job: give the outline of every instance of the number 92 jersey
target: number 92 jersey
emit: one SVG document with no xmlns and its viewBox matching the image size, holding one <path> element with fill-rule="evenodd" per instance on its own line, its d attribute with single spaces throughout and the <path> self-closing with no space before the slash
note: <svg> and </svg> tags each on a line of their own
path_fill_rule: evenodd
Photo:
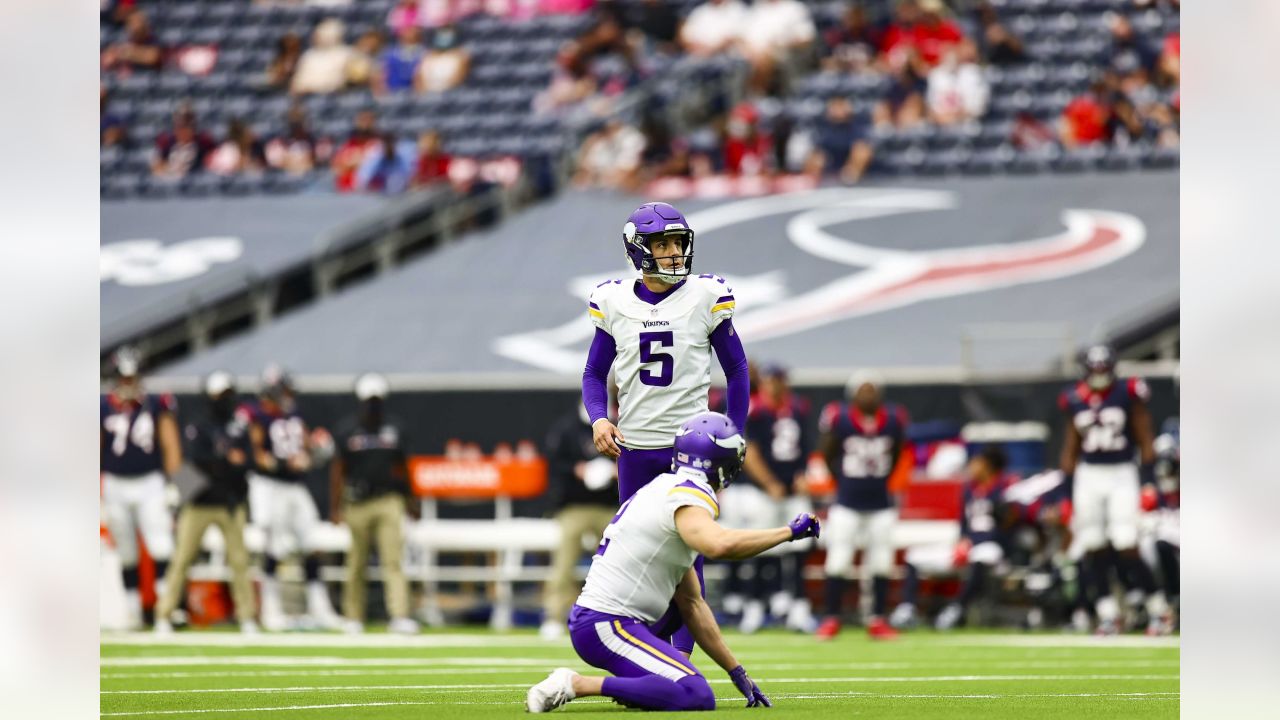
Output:
<svg viewBox="0 0 1280 720">
<path fill-rule="evenodd" d="M 275 479 L 287 481 L 301 481 L 306 474 L 289 468 L 288 461 L 296 455 L 306 450 L 308 429 L 302 418 L 295 412 L 285 412 L 278 414 L 267 413 L 258 403 L 245 403 L 238 407 L 236 413 L 236 420 L 245 425 L 257 425 L 261 427 L 263 436 L 263 448 L 277 460 L 277 466 L 273 469 L 255 466 L 255 472 Z"/>
<path fill-rule="evenodd" d="M 734 314 L 734 294 L 723 278 L 713 275 L 693 276 L 675 286 L 655 305 L 637 296 L 633 280 L 609 280 L 594 288 L 587 311 L 593 324 L 612 336 L 617 350 L 613 366 L 619 391 L 619 427 L 629 448 L 652 449 L 671 447 L 678 428 L 689 417 L 707 410 L 712 352 L 709 337 L 715 328 Z"/>
<path fill-rule="evenodd" d="M 1080 436 L 1080 461 L 1091 464 L 1133 463 L 1135 447 L 1130 420 L 1131 409 L 1135 401 L 1146 402 L 1150 396 L 1149 387 L 1140 378 L 1117 379 L 1106 391 L 1095 392 L 1082 382 L 1066 389 L 1059 398 L 1059 406 L 1076 428 Z"/>
</svg>

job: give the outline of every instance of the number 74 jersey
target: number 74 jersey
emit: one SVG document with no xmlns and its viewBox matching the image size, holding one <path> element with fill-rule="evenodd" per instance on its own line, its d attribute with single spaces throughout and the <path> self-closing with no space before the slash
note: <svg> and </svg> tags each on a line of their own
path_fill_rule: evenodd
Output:
<svg viewBox="0 0 1280 720">
<path fill-rule="evenodd" d="M 734 314 L 735 302 L 732 290 L 723 278 L 713 275 L 692 276 L 675 286 L 655 305 L 637 296 L 635 280 L 609 280 L 594 288 L 587 311 L 593 324 L 613 336 L 617 351 L 613 366 L 619 391 L 619 427 L 629 448 L 652 449 L 670 447 L 681 424 L 696 413 L 707 411 L 712 349 L 709 338 L 715 328 Z"/>
<path fill-rule="evenodd" d="M 1059 398 L 1059 406 L 1076 428 L 1080 437 L 1080 461 L 1091 464 L 1108 464 L 1134 462 L 1135 446 L 1131 422 L 1132 407 L 1135 401 L 1146 402 L 1150 395 L 1149 387 L 1139 378 L 1117 379 L 1108 389 L 1097 393 L 1082 382 L 1066 389 Z"/>
</svg>

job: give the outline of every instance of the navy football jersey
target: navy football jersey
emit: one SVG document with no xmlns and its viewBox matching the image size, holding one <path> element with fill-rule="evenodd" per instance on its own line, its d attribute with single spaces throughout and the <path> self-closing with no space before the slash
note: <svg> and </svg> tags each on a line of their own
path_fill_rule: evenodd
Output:
<svg viewBox="0 0 1280 720">
<path fill-rule="evenodd" d="M 1060 407 L 1077 429 L 1081 439 L 1079 461 L 1091 464 L 1110 464 L 1134 462 L 1136 443 L 1130 420 L 1134 400 L 1147 401 L 1150 395 L 1149 387 L 1140 378 L 1119 379 L 1103 392 L 1096 392 L 1081 382 L 1065 390 L 1058 399 Z"/>
<path fill-rule="evenodd" d="M 838 443 L 837 482 L 837 502 L 855 510 L 868 511 L 886 509 L 892 505 L 888 484 L 905 437 L 905 431 L 908 421 L 905 410 L 897 406 L 883 405 L 872 418 L 865 418 L 850 405 L 843 403 L 830 403 L 823 411 L 819 424 L 822 432 L 832 434 Z"/>
<path fill-rule="evenodd" d="M 243 421 L 262 427 L 264 448 L 276 458 L 277 466 L 273 469 L 255 466 L 255 471 L 263 475 L 282 480 L 301 480 L 305 474 L 293 471 L 288 466 L 288 460 L 307 448 L 308 429 L 304 420 L 296 412 L 268 413 L 257 403 L 250 403 L 241 406 L 237 412 Z"/>
<path fill-rule="evenodd" d="M 967 538 L 974 545 L 986 542 L 1001 542 L 1000 520 L 1005 501 L 1004 496 L 1005 483 L 1003 479 L 998 479 L 981 487 L 971 482 L 965 484 L 962 495 L 963 501 L 963 510 L 961 520 L 961 538 Z"/>
<path fill-rule="evenodd" d="M 102 396 L 100 404 L 100 429 L 103 439 L 100 457 L 100 471 L 119 476 L 138 476 L 161 470 L 163 466 L 158 437 L 158 426 L 161 415 L 175 412 L 176 402 L 172 395 L 145 394 L 139 402 L 126 402 L 109 393 Z"/>
<path fill-rule="evenodd" d="M 761 396 L 754 396 L 747 422 L 747 437 L 749 441 L 758 444 L 772 473 L 791 492 L 796 474 L 805 468 L 811 445 L 806 428 L 810 405 L 803 399 L 789 395 L 779 407 L 772 406 Z"/>
</svg>

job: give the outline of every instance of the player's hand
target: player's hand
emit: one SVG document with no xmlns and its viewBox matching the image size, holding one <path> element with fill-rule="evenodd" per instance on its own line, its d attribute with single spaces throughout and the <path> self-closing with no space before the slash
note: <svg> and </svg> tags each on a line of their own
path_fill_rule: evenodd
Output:
<svg viewBox="0 0 1280 720">
<path fill-rule="evenodd" d="M 811 513 L 803 513 L 798 515 L 788 525 L 791 531 L 792 536 L 791 540 L 798 540 L 804 538 L 811 537 L 818 538 L 820 533 L 820 524 L 815 514 Z"/>
<path fill-rule="evenodd" d="M 594 443 L 598 451 L 607 456 L 614 458 L 619 458 L 621 451 L 618 443 L 624 443 L 625 439 L 616 426 L 606 418 L 600 418 L 592 426 Z"/>
<path fill-rule="evenodd" d="M 310 470 L 311 466 L 310 457 L 305 453 L 298 453 L 288 459 L 287 466 L 291 471 L 300 473 Z"/>
<path fill-rule="evenodd" d="M 772 707 L 772 703 L 762 692 L 757 685 L 747 674 L 744 668 L 739 665 L 728 673 L 735 686 L 747 699 L 747 707 Z"/>
<path fill-rule="evenodd" d="M 227 460 L 232 465 L 242 466 L 246 464 L 247 458 L 243 450 L 237 448 L 233 448 L 228 451 Z"/>
<path fill-rule="evenodd" d="M 953 551 L 953 567 L 959 568 L 968 564 L 969 553 L 971 548 L 971 543 L 967 540 L 961 540 L 955 547 Z"/>
</svg>

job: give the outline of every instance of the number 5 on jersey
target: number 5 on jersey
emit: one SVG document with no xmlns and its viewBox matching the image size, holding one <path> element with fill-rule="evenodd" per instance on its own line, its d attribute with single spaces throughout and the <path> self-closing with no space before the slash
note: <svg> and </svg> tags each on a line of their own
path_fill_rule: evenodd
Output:
<svg viewBox="0 0 1280 720">
<path fill-rule="evenodd" d="M 639 345 L 641 370 L 639 376 L 642 383 L 652 386 L 663 387 L 671 385 L 674 375 L 674 359 L 671 354 L 658 351 L 654 348 L 669 348 L 674 346 L 674 334 L 671 330 L 660 332 L 643 332 L 639 334 Z M 658 363 L 658 370 L 655 374 L 649 366 L 654 363 Z"/>
</svg>

